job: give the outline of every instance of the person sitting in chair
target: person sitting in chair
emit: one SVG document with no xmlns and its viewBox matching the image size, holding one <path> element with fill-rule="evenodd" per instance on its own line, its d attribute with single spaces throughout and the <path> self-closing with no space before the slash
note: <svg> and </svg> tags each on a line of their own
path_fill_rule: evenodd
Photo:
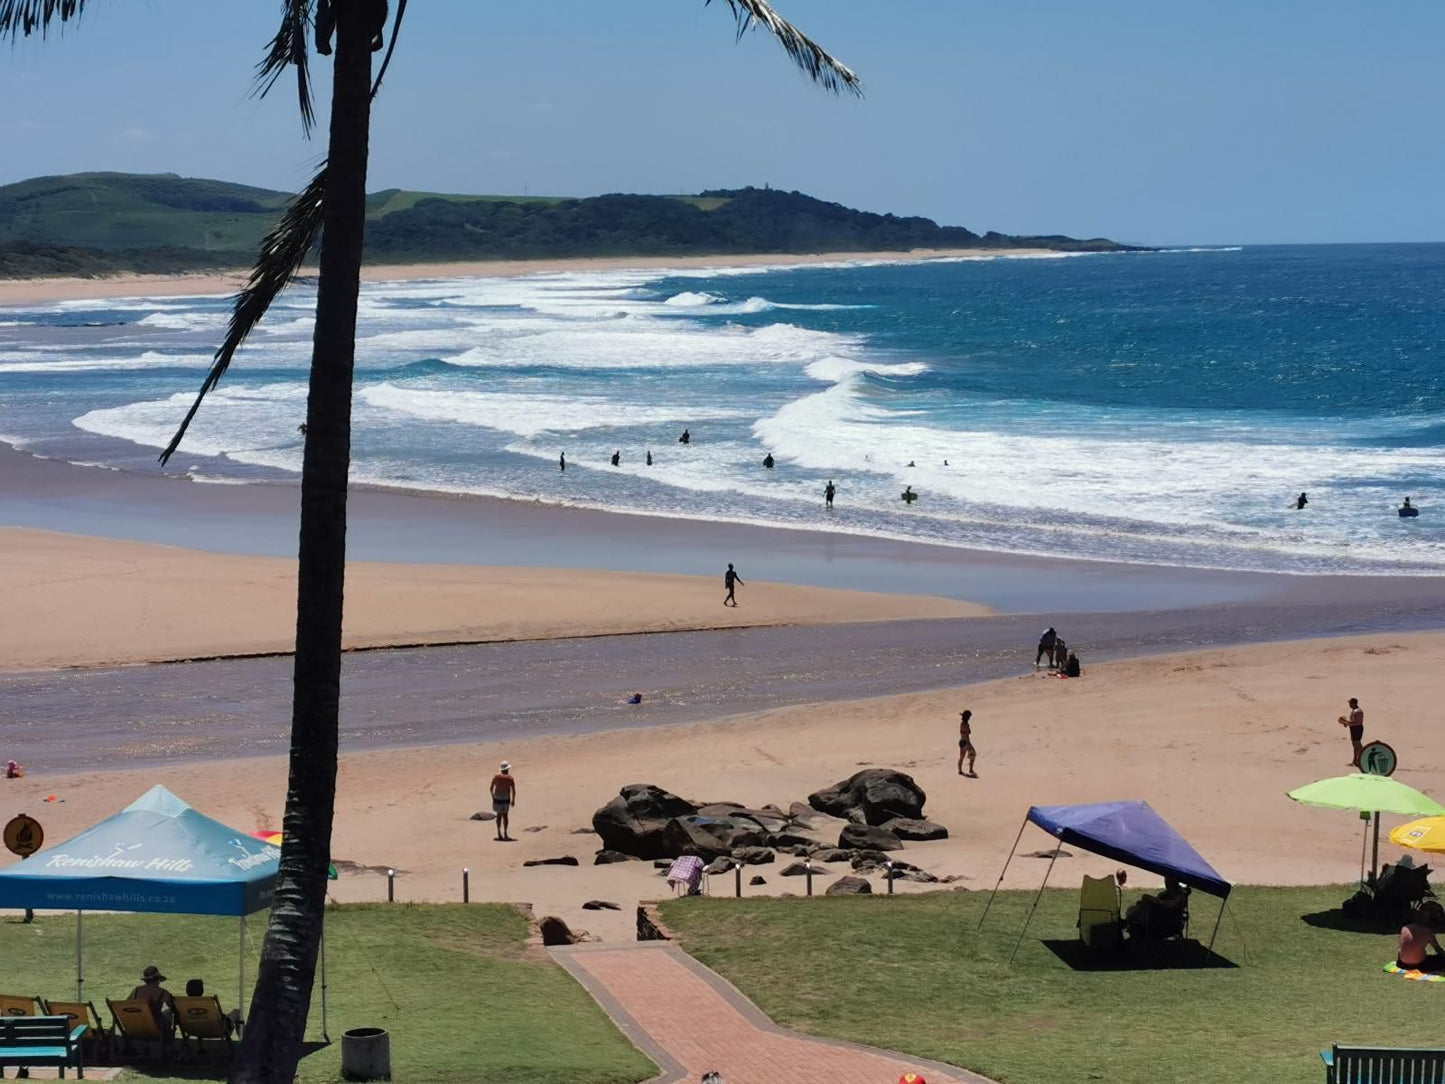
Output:
<svg viewBox="0 0 1445 1084">
<path fill-rule="evenodd" d="M 1177 936 L 1183 933 L 1190 889 L 1171 878 L 1166 878 L 1164 890 L 1157 895 L 1145 894 L 1129 908 L 1125 915 L 1125 924 L 1133 934 L 1158 939 Z"/>
<path fill-rule="evenodd" d="M 194 978 L 187 981 L 186 986 L 186 998 L 206 997 L 204 982 L 198 978 Z M 236 1019 L 232 1015 L 223 1014 L 221 1018 L 225 1023 L 226 1030 L 234 1033 L 236 1026 Z"/>
<path fill-rule="evenodd" d="M 1416 908 L 1411 922 L 1400 930 L 1396 963 L 1399 968 L 1407 971 L 1438 972 L 1445 971 L 1445 953 L 1438 941 L 1435 931 L 1445 925 L 1445 911 L 1437 901 L 1426 901 Z"/>
<path fill-rule="evenodd" d="M 158 1025 L 165 1032 L 173 1031 L 176 1008 L 174 996 L 161 984 L 168 981 L 155 965 L 149 965 L 143 971 L 143 983 L 132 990 L 129 999 L 144 1001 L 150 1004 Z"/>
</svg>

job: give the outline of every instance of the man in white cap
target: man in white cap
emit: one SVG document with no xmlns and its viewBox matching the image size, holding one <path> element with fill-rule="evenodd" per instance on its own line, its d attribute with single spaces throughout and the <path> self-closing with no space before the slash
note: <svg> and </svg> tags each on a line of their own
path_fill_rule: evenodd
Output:
<svg viewBox="0 0 1445 1084">
<path fill-rule="evenodd" d="M 497 774 L 492 779 L 490 789 L 493 811 L 496 816 L 497 832 L 496 840 L 501 841 L 509 841 L 509 813 L 516 800 L 516 782 L 511 773 L 511 764 L 507 761 L 503 761 Z"/>
</svg>

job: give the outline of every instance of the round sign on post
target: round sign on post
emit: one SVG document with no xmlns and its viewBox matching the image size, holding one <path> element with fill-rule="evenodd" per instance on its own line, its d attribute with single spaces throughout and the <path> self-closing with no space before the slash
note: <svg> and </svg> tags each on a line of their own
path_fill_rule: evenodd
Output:
<svg viewBox="0 0 1445 1084">
<path fill-rule="evenodd" d="M 7 849 L 23 858 L 27 857 L 40 849 L 44 840 L 43 830 L 39 822 L 25 814 L 21 814 L 12 818 L 4 828 L 4 842 Z"/>
<path fill-rule="evenodd" d="M 1390 745 L 1381 741 L 1372 741 L 1362 747 L 1360 759 L 1361 770 L 1369 775 L 1392 776 L 1397 766 L 1396 753 Z"/>
</svg>

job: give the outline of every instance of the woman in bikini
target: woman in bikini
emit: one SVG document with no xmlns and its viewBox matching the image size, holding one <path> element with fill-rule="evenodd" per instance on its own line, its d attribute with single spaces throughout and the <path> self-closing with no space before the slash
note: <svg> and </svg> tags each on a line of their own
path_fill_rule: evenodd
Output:
<svg viewBox="0 0 1445 1084">
<path fill-rule="evenodd" d="M 971 740 L 971 710 L 965 710 L 960 713 L 959 736 L 958 774 L 972 778 L 976 778 L 974 767 L 976 756 L 976 750 Z M 968 763 L 968 772 L 964 772 L 964 762 L 966 756 Z"/>
</svg>

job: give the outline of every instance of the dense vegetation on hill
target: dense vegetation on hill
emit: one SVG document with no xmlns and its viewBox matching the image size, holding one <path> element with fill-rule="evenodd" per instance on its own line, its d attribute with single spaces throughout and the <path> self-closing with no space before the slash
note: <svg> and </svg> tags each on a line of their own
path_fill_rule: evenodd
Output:
<svg viewBox="0 0 1445 1084">
<path fill-rule="evenodd" d="M 445 195 L 390 189 L 369 196 L 368 259 L 380 262 L 471 260 L 498 258 L 877 251 L 961 247 L 1043 247 L 1067 250 L 1106 250 L 1122 247 L 1103 239 L 1081 241 L 1065 237 L 1019 237 L 941 226 L 928 219 L 861 212 L 794 192 L 746 188 L 703 192 L 696 196 L 608 195 L 586 198 Z M 245 266 L 289 198 L 287 193 L 217 181 L 165 175 L 87 173 L 34 179 L 0 187 L 0 276 L 91 275 L 128 271 L 164 273 Z"/>
</svg>

